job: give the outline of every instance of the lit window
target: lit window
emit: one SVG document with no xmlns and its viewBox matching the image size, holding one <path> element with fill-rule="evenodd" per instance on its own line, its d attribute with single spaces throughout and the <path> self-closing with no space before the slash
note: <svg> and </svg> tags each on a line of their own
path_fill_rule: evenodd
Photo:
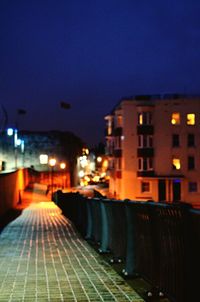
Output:
<svg viewBox="0 0 200 302">
<path fill-rule="evenodd" d="M 187 114 L 187 125 L 195 125 L 195 114 L 194 113 L 191 113 Z"/>
<path fill-rule="evenodd" d="M 112 134 L 112 120 L 110 119 L 108 119 L 107 126 L 107 134 L 110 135 Z"/>
<path fill-rule="evenodd" d="M 138 124 L 142 125 L 143 123 L 143 117 L 142 113 L 139 113 L 138 116 Z"/>
<path fill-rule="evenodd" d="M 150 192 L 150 182 L 141 182 L 141 192 Z"/>
<path fill-rule="evenodd" d="M 189 182 L 188 185 L 188 191 L 191 192 L 197 192 L 198 191 L 198 187 L 197 182 Z"/>
<path fill-rule="evenodd" d="M 117 127 L 122 127 L 122 115 L 117 115 Z"/>
<path fill-rule="evenodd" d="M 141 125 L 151 125 L 152 123 L 152 113 L 150 112 L 140 112 L 142 113 L 138 113 L 138 124 Z"/>
<path fill-rule="evenodd" d="M 171 124 L 176 125 L 180 124 L 180 113 L 176 112 L 174 113 L 172 113 L 171 122 Z"/>
<path fill-rule="evenodd" d="M 180 159 L 176 158 L 173 158 L 172 165 L 174 170 L 180 170 L 181 168 L 181 166 Z"/>
</svg>

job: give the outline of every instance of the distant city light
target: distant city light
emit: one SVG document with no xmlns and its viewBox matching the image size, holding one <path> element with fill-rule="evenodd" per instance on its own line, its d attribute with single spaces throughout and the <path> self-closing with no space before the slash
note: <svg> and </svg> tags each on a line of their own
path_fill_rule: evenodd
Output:
<svg viewBox="0 0 200 302">
<path fill-rule="evenodd" d="M 17 139 L 16 143 L 18 147 L 19 146 L 21 145 L 21 139 Z"/>
<path fill-rule="evenodd" d="M 97 158 L 97 162 L 100 162 L 98 163 L 102 162 L 102 157 L 98 156 Z"/>
<path fill-rule="evenodd" d="M 54 167 L 56 164 L 56 159 L 55 158 L 51 158 L 49 161 L 49 165 L 52 167 Z"/>
<path fill-rule="evenodd" d="M 13 128 L 8 128 L 7 130 L 7 134 L 8 136 L 12 136 L 14 132 Z"/>
<path fill-rule="evenodd" d="M 80 170 L 78 174 L 81 179 L 82 176 L 83 178 L 85 174 L 83 170 L 81 170 L 81 172 Z"/>
<path fill-rule="evenodd" d="M 82 168 L 86 167 L 88 163 L 87 158 L 88 157 L 84 155 L 80 157 L 80 164 Z"/>
<path fill-rule="evenodd" d="M 39 157 L 40 160 L 40 164 L 48 164 L 48 155 L 44 154 L 41 154 Z"/>
<path fill-rule="evenodd" d="M 61 169 L 65 169 L 66 167 L 66 165 L 63 161 L 61 164 L 60 162 L 60 167 Z"/>
</svg>

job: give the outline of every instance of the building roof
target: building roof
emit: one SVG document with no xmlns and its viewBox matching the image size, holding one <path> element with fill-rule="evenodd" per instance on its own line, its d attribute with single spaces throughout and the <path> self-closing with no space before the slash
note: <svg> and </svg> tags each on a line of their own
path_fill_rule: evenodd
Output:
<svg viewBox="0 0 200 302">
<path fill-rule="evenodd" d="M 132 96 L 130 96 L 122 97 L 117 103 L 114 107 L 106 116 L 113 115 L 116 110 L 121 108 L 121 106 L 122 102 L 127 100 L 128 101 L 148 101 L 165 100 L 169 100 L 188 99 L 200 99 L 200 93 L 199 95 L 195 94 L 190 94 L 172 93 L 164 93 L 162 94 L 139 94 Z"/>
</svg>

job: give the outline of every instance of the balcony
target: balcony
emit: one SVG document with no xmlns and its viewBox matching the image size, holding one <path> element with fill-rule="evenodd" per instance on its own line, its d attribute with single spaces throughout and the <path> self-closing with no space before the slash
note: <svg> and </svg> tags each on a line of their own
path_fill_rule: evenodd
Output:
<svg viewBox="0 0 200 302">
<path fill-rule="evenodd" d="M 114 157 L 118 158 L 122 157 L 122 150 L 120 149 L 115 149 L 114 152 Z"/>
<path fill-rule="evenodd" d="M 113 129 L 110 130 L 112 131 L 108 130 L 108 129 L 107 127 L 104 131 L 104 135 L 107 137 L 110 137 L 114 135 L 113 133 Z"/>
<path fill-rule="evenodd" d="M 137 171 L 137 177 L 154 177 L 155 176 L 155 172 L 152 170 L 147 170 L 145 171 Z"/>
<path fill-rule="evenodd" d="M 138 148 L 137 151 L 137 157 L 153 157 L 154 155 L 154 149 L 152 148 Z"/>
<path fill-rule="evenodd" d="M 118 127 L 114 129 L 114 136 L 121 136 L 123 133 L 123 128 L 122 127 Z"/>
<path fill-rule="evenodd" d="M 152 125 L 138 125 L 137 128 L 137 135 L 147 134 L 148 135 L 153 135 L 154 133 L 154 126 Z"/>
</svg>

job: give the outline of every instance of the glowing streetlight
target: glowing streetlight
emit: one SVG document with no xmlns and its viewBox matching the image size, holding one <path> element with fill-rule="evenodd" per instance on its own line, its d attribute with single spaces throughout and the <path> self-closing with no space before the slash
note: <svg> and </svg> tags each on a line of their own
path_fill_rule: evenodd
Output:
<svg viewBox="0 0 200 302">
<path fill-rule="evenodd" d="M 8 128 L 7 131 L 7 135 L 9 136 L 13 136 L 14 131 L 13 128 Z"/>
<path fill-rule="evenodd" d="M 66 167 L 66 164 L 63 162 L 61 164 L 60 162 L 60 167 L 63 171 Z"/>
<path fill-rule="evenodd" d="M 62 162 L 61 161 L 60 166 L 61 170 L 63 170 L 62 173 L 61 177 L 62 175 L 62 189 L 64 189 L 65 185 L 65 181 L 66 175 L 65 177 L 64 171 L 66 167 L 66 163 Z"/>
</svg>

